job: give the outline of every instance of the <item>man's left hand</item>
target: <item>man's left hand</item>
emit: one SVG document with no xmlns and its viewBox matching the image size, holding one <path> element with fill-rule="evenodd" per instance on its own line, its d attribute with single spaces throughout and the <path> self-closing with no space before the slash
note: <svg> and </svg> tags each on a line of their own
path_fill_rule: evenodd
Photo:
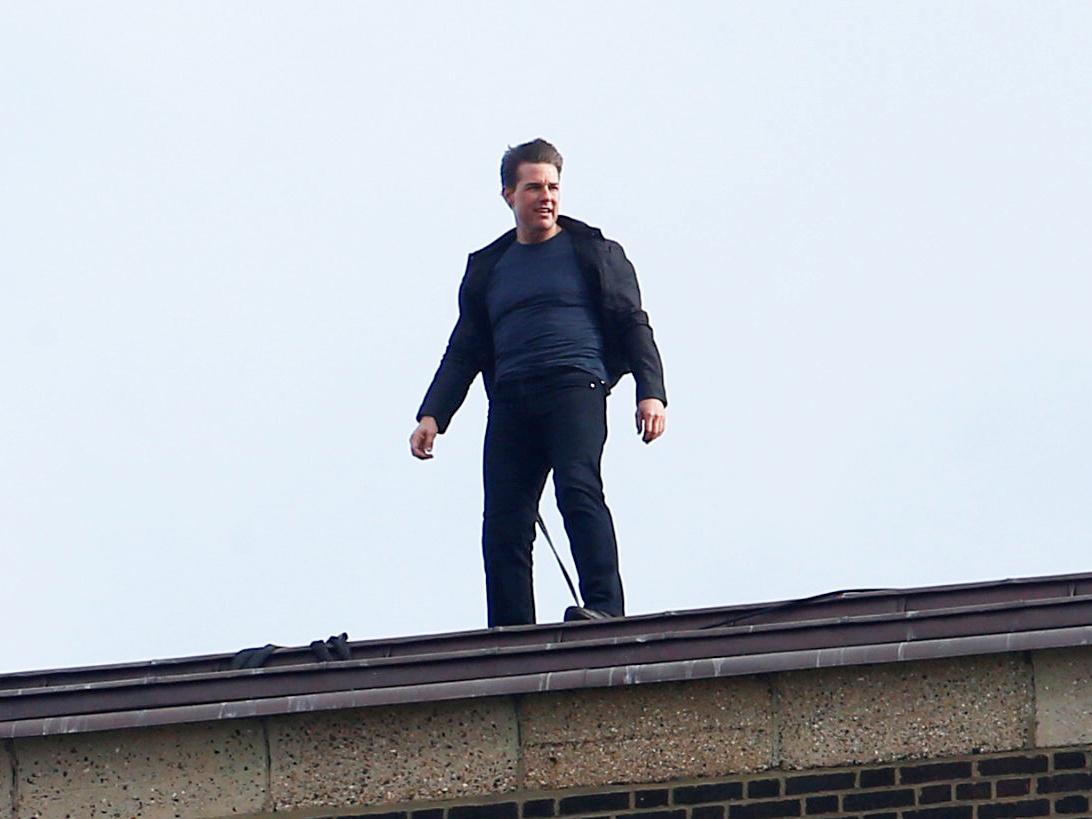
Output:
<svg viewBox="0 0 1092 819">
<path fill-rule="evenodd" d="M 651 442 L 658 438 L 664 433 L 666 424 L 666 410 L 662 400 L 655 398 L 647 398 L 639 401 L 635 416 L 637 432 L 643 434 L 642 439 L 646 444 Z"/>
</svg>

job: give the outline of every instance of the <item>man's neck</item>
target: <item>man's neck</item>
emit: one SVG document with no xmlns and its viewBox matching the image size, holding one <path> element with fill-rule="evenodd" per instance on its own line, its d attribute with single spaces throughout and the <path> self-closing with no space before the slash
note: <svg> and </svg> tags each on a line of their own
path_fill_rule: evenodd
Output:
<svg viewBox="0 0 1092 819">
<path fill-rule="evenodd" d="M 517 227 L 517 242 L 521 244 L 537 244 L 549 240 L 561 232 L 562 228 L 556 223 L 547 231 L 533 232 L 529 232 L 518 226 Z"/>
</svg>

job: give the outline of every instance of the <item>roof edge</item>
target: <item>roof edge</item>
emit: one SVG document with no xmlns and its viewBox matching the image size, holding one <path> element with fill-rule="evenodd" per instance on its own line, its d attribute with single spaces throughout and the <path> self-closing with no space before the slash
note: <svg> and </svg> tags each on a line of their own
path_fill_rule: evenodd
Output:
<svg viewBox="0 0 1092 819">
<path fill-rule="evenodd" d="M 708 679 L 770 673 L 1010 653 L 1024 651 L 1092 646 L 1092 625 L 1056 629 L 853 646 L 597 668 L 361 690 L 331 692 L 185 706 L 0 722 L 0 738 L 20 738 L 284 715 L 355 708 L 551 692 L 569 690 Z"/>
</svg>

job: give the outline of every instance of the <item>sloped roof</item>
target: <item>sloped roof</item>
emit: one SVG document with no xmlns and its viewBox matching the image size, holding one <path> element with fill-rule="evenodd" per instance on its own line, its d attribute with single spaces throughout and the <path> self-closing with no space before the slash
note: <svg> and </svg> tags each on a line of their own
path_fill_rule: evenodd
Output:
<svg viewBox="0 0 1092 819">
<path fill-rule="evenodd" d="M 104 666 L 16 673 L 0 676 L 0 737 L 32 736 L 436 700 L 636 684 L 1087 645 L 1092 644 L 1092 573 L 920 588 L 833 592 L 804 599 L 644 615 L 611 620 L 515 627 L 349 643 L 351 659 L 319 663 L 308 647 L 277 649 L 261 668 L 233 670 L 231 654 L 192 657 Z"/>
</svg>

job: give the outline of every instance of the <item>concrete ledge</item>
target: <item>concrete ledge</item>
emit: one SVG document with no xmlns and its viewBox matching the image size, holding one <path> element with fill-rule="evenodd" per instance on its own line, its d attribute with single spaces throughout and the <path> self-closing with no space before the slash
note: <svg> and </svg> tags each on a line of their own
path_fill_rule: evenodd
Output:
<svg viewBox="0 0 1092 819">
<path fill-rule="evenodd" d="M 775 765 L 771 693 L 764 679 L 751 677 L 588 690 L 523 697 L 520 706 L 521 748 L 524 771 L 523 788 L 560 788 L 720 775 L 730 771 L 748 771 Z"/>
<path fill-rule="evenodd" d="M 12 819 L 14 815 L 14 779 L 13 760 L 10 749 L 10 743 L 6 741 L 0 741 L 0 819 Z"/>
<path fill-rule="evenodd" d="M 22 738 L 0 743 L 0 819 L 51 819 L 71 816 L 211 819 L 226 816 L 266 816 L 275 811 L 297 817 L 382 811 L 383 806 L 490 803 L 541 793 L 667 782 L 693 783 L 749 774 L 785 781 L 801 770 L 817 771 L 906 760 L 970 757 L 1011 751 L 1036 757 L 1034 774 L 1049 774 L 1037 749 L 1092 745 L 1092 647 L 1025 652 L 692 680 L 361 708 L 104 732 Z M 1072 760 L 1062 752 L 1060 776 L 1071 776 Z"/>
<path fill-rule="evenodd" d="M 1036 725 L 1036 745 L 1092 743 L 1092 648 L 1080 648 L 1039 652 L 1033 655 L 1035 673 Z"/>
<path fill-rule="evenodd" d="M 814 768 L 920 757 L 943 756 L 1024 748 L 1031 744 L 1032 696 L 1032 667 L 1021 655 L 1009 654 L 936 661 L 820 670 L 779 675 L 775 680 L 781 740 L 781 766 L 789 768 Z"/>
<path fill-rule="evenodd" d="M 271 783 L 275 811 L 328 807 L 363 806 L 394 802 L 478 796 L 513 790 L 516 786 L 518 730 L 512 701 L 504 697 L 291 716 L 269 720 Z"/>
<path fill-rule="evenodd" d="M 19 770 L 19 816 L 40 819 L 66 819 L 70 817 L 119 817 L 139 816 L 143 819 L 173 819 L 178 816 L 199 819 L 260 812 L 266 801 L 266 752 L 261 726 L 255 721 L 237 721 L 166 728 L 121 731 L 15 740 L 14 748 Z"/>
</svg>

